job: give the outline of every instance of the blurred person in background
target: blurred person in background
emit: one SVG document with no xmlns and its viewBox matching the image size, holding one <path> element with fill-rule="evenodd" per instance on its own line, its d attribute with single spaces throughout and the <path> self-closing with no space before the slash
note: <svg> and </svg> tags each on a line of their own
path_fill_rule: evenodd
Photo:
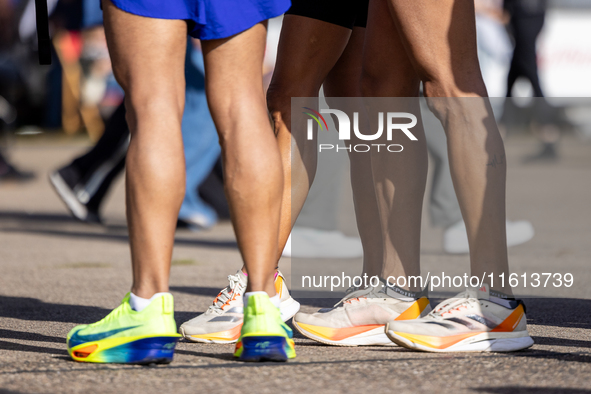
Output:
<svg viewBox="0 0 591 394">
<path fill-rule="evenodd" d="M 104 119 L 108 119 L 122 99 L 123 92 L 113 79 L 102 21 L 102 14 L 100 8 L 100 2 L 92 0 L 48 0 L 48 7 L 54 54 L 60 60 L 53 63 L 51 68 L 43 68 L 45 83 L 40 83 L 47 91 L 41 95 L 46 103 L 46 118 L 43 122 L 45 127 L 59 128 L 70 135 L 84 130 L 94 142 L 99 139 L 104 130 Z M 18 27 L 21 42 L 36 43 L 35 9 L 34 0 L 28 0 Z"/>
<path fill-rule="evenodd" d="M 528 79 L 532 87 L 534 97 L 544 97 L 538 74 L 536 43 L 538 37 L 544 25 L 547 4 L 547 0 L 504 0 L 504 6 L 510 14 L 509 24 L 515 45 L 507 80 L 507 97 L 511 97 L 513 86 L 519 77 L 524 77 Z"/>
<path fill-rule="evenodd" d="M 511 41 L 506 28 L 509 18 L 503 7 L 503 0 L 475 0 L 478 55 L 484 80 L 490 97 L 505 97 L 507 76 L 510 66 L 513 49 Z M 498 100 L 493 100 L 493 104 L 501 102 Z"/>
<path fill-rule="evenodd" d="M 75 218 L 88 223 L 102 223 L 100 209 L 113 182 L 122 171 L 124 167 L 126 154 L 129 141 L 129 133 L 125 117 L 125 105 L 121 103 L 107 122 L 104 133 L 95 145 L 86 153 L 74 159 L 71 163 L 52 172 L 49 176 L 49 180 L 60 198 Z"/>
<path fill-rule="evenodd" d="M 0 0 L 0 139 L 0 181 L 26 181 L 34 178 L 34 173 L 20 170 L 7 159 L 5 150 L 7 143 L 9 130 L 16 125 L 17 117 L 25 115 L 27 111 L 24 106 L 28 98 L 28 93 L 22 61 L 23 57 L 31 57 L 30 53 L 19 48 L 18 21 L 23 11 L 24 3 L 19 1 Z"/>
<path fill-rule="evenodd" d="M 106 89 L 108 75 L 112 73 L 104 31 L 99 19 L 90 17 L 101 13 L 98 1 L 64 0 L 59 0 L 52 17 L 54 27 L 53 40 L 54 48 L 61 67 L 61 122 L 62 130 L 67 134 L 74 134 L 80 131 L 84 130 L 93 141 L 97 141 L 104 132 L 104 123 L 100 108 Z M 105 113 L 105 118 L 110 114 Z"/>
<path fill-rule="evenodd" d="M 514 42 L 513 54 L 507 79 L 506 97 L 513 97 L 513 88 L 518 78 L 525 78 L 531 85 L 534 99 L 533 103 L 531 125 L 536 135 L 541 141 L 542 146 L 539 152 L 524 159 L 525 162 L 552 161 L 558 158 L 557 148 L 561 130 L 556 126 L 557 110 L 550 105 L 544 98 L 544 94 L 539 78 L 537 58 L 537 39 L 543 28 L 548 4 L 548 0 L 504 0 L 504 7 L 510 15 L 509 30 Z"/>
</svg>

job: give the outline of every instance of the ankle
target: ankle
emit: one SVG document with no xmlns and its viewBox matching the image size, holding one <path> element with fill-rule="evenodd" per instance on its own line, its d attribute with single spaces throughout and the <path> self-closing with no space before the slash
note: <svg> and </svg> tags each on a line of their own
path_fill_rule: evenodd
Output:
<svg viewBox="0 0 591 394">
<path fill-rule="evenodd" d="M 168 293 L 169 291 L 168 286 L 144 286 L 146 285 L 137 286 L 134 284 L 131 289 L 131 293 L 138 297 L 146 299 L 150 299 L 155 295 L 161 293 Z"/>
<path fill-rule="evenodd" d="M 248 276 L 248 281 L 246 289 L 246 292 L 265 292 L 271 297 L 275 296 L 277 292 L 275 286 L 275 273 L 271 277 L 266 280 L 262 281 L 255 281 L 252 276 Z"/>
</svg>

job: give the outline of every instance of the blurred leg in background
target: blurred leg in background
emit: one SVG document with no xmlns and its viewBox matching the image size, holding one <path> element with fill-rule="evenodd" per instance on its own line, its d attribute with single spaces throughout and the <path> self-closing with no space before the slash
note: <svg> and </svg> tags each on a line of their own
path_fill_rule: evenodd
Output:
<svg viewBox="0 0 591 394">
<path fill-rule="evenodd" d="M 9 131 L 13 129 L 16 122 L 18 113 L 15 104 L 24 94 L 24 82 L 20 76 L 18 63 L 13 60 L 9 50 L 3 51 L 0 44 L 0 181 L 12 181 L 20 182 L 30 180 L 34 178 L 34 174 L 30 172 L 21 170 L 8 160 L 6 153 L 9 137 Z M 9 16 L 7 11 L 5 16 Z M 5 23 L 4 27 L 9 25 Z M 0 22 L 3 22 L 1 18 Z"/>
<path fill-rule="evenodd" d="M 199 194 L 199 188 L 212 171 L 221 153 L 219 141 L 214 123 L 209 110 L 205 93 L 205 73 L 202 53 L 194 47 L 191 40 L 188 44 L 186 63 L 186 87 L 185 108 L 182 123 L 182 129 L 186 166 L 186 187 L 185 196 L 179 214 L 179 221 L 195 230 L 210 228 L 217 223 L 218 217 L 216 210 L 204 201 Z"/>
<path fill-rule="evenodd" d="M 122 102 L 107 123 L 104 133 L 95 146 L 85 154 L 76 158 L 69 164 L 53 172 L 49 176 L 50 181 L 54 188 L 73 216 L 82 221 L 93 223 L 101 223 L 100 211 L 103 201 L 113 182 L 124 168 L 127 151 L 129 144 L 129 131 L 125 117 L 125 106 Z"/>
<path fill-rule="evenodd" d="M 512 32 L 515 43 L 512 59 L 507 81 L 507 96 L 511 98 L 513 86 L 518 78 L 523 76 L 528 79 L 532 86 L 534 97 L 544 97 L 539 79 L 538 72 L 536 48 L 536 41 L 538 36 L 542 30 L 544 23 L 547 0 L 509 0 L 505 2 L 506 7 L 510 14 L 510 31 Z"/>
<path fill-rule="evenodd" d="M 558 159 L 558 143 L 561 135 L 560 130 L 556 125 L 557 110 L 549 104 L 545 98 L 539 77 L 536 46 L 538 37 L 544 26 L 548 0 L 505 0 L 505 6 L 510 15 L 509 30 L 512 34 L 515 45 L 507 80 L 507 97 L 513 97 L 513 88 L 518 78 L 525 78 L 531 85 L 533 92 L 533 117 L 531 124 L 535 134 L 540 139 L 542 146 L 538 153 L 524 158 L 525 162 L 552 161 Z"/>
</svg>

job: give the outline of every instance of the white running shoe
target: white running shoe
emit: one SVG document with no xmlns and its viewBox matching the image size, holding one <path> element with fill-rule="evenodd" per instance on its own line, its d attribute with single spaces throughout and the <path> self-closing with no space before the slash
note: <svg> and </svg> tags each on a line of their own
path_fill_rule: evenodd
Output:
<svg viewBox="0 0 591 394">
<path fill-rule="evenodd" d="M 469 253 L 469 248 L 466 227 L 464 221 L 460 221 L 444 230 L 443 241 L 443 248 L 446 253 L 455 254 L 464 254 Z M 507 246 L 510 247 L 525 243 L 532 239 L 534 235 L 534 230 L 532 224 L 528 221 L 522 220 L 524 221 L 506 221 Z"/>
<path fill-rule="evenodd" d="M 210 343 L 233 343 L 238 340 L 243 322 L 243 295 L 246 289 L 247 276 L 239 269 L 235 275 L 228 275 L 229 285 L 220 292 L 206 312 L 182 324 L 179 331 L 185 338 L 193 342 Z M 300 304 L 291 297 L 285 283 L 284 277 L 278 270 L 275 276 L 275 288 L 281 299 L 280 311 L 283 321 L 287 321 L 299 311 Z"/>
<path fill-rule="evenodd" d="M 337 231 L 326 231 L 303 227 L 294 227 L 290 235 L 281 256 L 287 257 L 306 258 L 354 258 L 363 256 L 363 250 L 360 238 L 347 236 L 341 232 Z"/>
<path fill-rule="evenodd" d="M 446 300 L 436 306 L 434 310 L 425 317 L 410 321 L 391 321 L 386 326 L 386 333 L 393 342 L 399 345 L 410 349 L 433 352 L 480 352 L 484 351 L 505 352 L 520 350 L 532 346 L 534 342 L 527 331 L 526 322 L 525 307 L 522 301 L 502 299 L 490 296 L 488 285 L 479 288 L 470 288 L 454 297 Z"/>
<path fill-rule="evenodd" d="M 309 314 L 300 312 L 293 318 L 293 326 L 306 337 L 325 344 L 341 346 L 366 346 L 373 345 L 392 346 L 393 344 L 385 334 L 385 325 L 388 321 L 397 320 L 415 319 L 425 315 L 431 311 L 426 288 L 423 292 L 411 293 L 398 288 L 377 286 L 351 292 L 332 308 L 322 309 L 315 313 Z"/>
</svg>

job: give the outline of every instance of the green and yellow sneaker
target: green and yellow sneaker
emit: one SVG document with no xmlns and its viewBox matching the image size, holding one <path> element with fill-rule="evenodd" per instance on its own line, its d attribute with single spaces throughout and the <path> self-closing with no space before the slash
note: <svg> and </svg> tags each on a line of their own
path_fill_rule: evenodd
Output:
<svg viewBox="0 0 591 394">
<path fill-rule="evenodd" d="M 267 294 L 261 293 L 251 295 L 248 299 L 246 308 L 244 310 L 244 321 L 238 341 L 235 348 L 234 356 L 239 358 L 242 361 L 285 361 L 296 356 L 292 330 L 282 321 L 279 309 L 273 305 Z"/>
<path fill-rule="evenodd" d="M 174 317 L 174 304 L 172 295 L 167 293 L 153 299 L 151 303 L 140 312 L 134 311 L 129 304 L 130 292 L 124 298 L 120 306 L 115 309 L 103 319 L 93 324 L 77 326 L 68 333 L 67 340 L 68 352 L 75 361 L 103 363 L 132 363 L 137 364 L 160 363 L 168 363 L 172 361 L 176 344 L 181 337 L 177 332 Z"/>
</svg>

